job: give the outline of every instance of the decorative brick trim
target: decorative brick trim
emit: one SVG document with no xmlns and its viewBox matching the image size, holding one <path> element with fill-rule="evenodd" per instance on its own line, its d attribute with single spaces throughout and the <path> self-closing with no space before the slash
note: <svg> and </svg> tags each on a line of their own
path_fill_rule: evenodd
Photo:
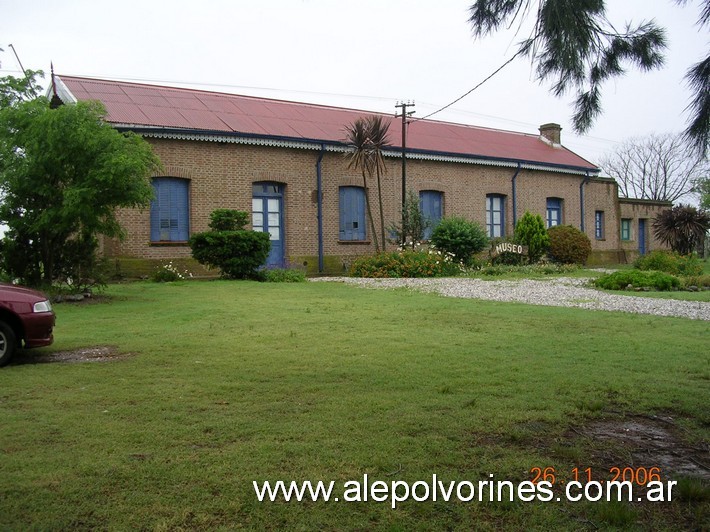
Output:
<svg viewBox="0 0 710 532">
<path fill-rule="evenodd" d="M 349 186 L 359 187 L 363 188 L 363 181 L 362 177 L 343 176 L 338 179 L 337 184 L 338 187 Z"/>
<path fill-rule="evenodd" d="M 169 165 L 164 167 L 164 171 L 156 174 L 152 177 L 173 177 L 186 179 L 191 180 L 193 179 L 192 169 L 186 167 Z"/>
</svg>

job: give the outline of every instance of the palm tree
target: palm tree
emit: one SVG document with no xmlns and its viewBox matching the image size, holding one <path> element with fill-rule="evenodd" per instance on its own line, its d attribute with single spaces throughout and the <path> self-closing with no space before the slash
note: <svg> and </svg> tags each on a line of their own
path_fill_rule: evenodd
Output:
<svg viewBox="0 0 710 532">
<path fill-rule="evenodd" d="M 384 252 L 386 239 L 385 234 L 385 225 L 383 207 L 381 180 L 381 175 L 386 173 L 386 168 L 383 151 L 388 142 L 387 136 L 389 128 L 389 124 L 385 124 L 382 117 L 373 115 L 366 119 L 366 126 L 369 134 L 371 167 L 375 170 L 377 181 L 378 198 L 380 219 L 380 224 L 382 247 Z"/>
<path fill-rule="evenodd" d="M 656 238 L 670 246 L 673 251 L 682 254 L 689 254 L 693 252 L 698 244 L 704 239 L 706 233 L 710 227 L 710 213 L 688 205 L 676 205 L 671 209 L 663 211 L 657 215 L 653 222 L 653 228 Z"/>
<path fill-rule="evenodd" d="M 367 214 L 376 252 L 380 251 L 379 244 L 370 206 L 369 195 L 369 190 L 367 182 L 367 175 L 371 176 L 373 172 L 369 130 L 367 120 L 359 117 L 356 121 L 349 125 L 345 126 L 346 136 L 346 142 L 352 147 L 348 168 L 355 168 L 361 171 L 363 179 L 363 185 L 365 193 L 365 201 Z"/>
</svg>

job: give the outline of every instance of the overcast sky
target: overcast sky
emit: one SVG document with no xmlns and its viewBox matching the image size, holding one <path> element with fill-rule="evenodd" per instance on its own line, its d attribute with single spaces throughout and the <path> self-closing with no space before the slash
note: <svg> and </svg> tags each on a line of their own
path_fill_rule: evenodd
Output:
<svg viewBox="0 0 710 532">
<path fill-rule="evenodd" d="M 494 37 L 474 42 L 466 13 L 471 0 L 140 0 L 0 0 L 0 75 L 18 75 L 19 65 L 9 44 L 13 44 L 25 68 L 49 71 L 52 60 L 58 74 L 141 81 L 394 113 L 397 99 L 414 100 L 418 117 L 431 113 L 471 89 L 510 57 L 525 32 L 504 31 Z M 707 55 L 709 33 L 696 25 L 701 0 L 692 0 L 683 8 L 671 0 L 609 0 L 609 18 L 620 30 L 626 21 L 654 18 L 667 29 L 669 47 L 665 68 L 648 74 L 632 70 L 623 78 L 606 84 L 603 94 L 604 114 L 585 137 L 574 136 L 570 121 L 572 96 L 560 100 L 549 93 L 549 86 L 538 84 L 528 59 L 517 59 L 482 87 L 446 111 L 436 115 L 437 119 L 532 133 L 544 122 L 558 122 L 563 126 L 562 143 L 593 162 L 628 137 L 684 130 L 690 94 L 683 80 L 687 68 Z"/>
</svg>

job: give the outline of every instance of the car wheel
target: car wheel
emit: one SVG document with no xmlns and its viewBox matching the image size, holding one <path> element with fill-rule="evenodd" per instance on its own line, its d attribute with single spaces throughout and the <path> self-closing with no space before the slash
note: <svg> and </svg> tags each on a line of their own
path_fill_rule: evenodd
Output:
<svg viewBox="0 0 710 532">
<path fill-rule="evenodd" d="M 0 320 L 0 367 L 7 365 L 10 361 L 14 353 L 16 345 L 16 340 L 15 335 L 11 327 Z"/>
</svg>

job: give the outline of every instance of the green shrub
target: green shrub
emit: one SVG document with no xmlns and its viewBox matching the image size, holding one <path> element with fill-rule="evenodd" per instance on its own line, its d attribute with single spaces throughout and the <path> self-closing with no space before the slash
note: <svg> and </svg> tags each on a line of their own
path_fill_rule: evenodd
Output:
<svg viewBox="0 0 710 532">
<path fill-rule="evenodd" d="M 679 288 L 681 283 L 679 279 L 671 275 L 657 271 L 622 270 L 598 278 L 593 282 L 597 287 L 610 290 L 624 290 L 630 285 L 635 288 L 652 288 L 656 290 L 663 291 L 674 290 Z"/>
<path fill-rule="evenodd" d="M 300 270 L 281 268 L 275 268 L 273 269 L 266 269 L 259 272 L 260 273 L 259 280 L 263 280 L 264 282 L 283 283 L 287 283 L 306 282 L 306 273 Z"/>
<path fill-rule="evenodd" d="M 269 233 L 241 230 L 239 231 L 213 231 L 195 234 L 190 237 L 189 244 L 192 250 L 192 256 L 200 263 L 208 267 L 220 268 L 223 277 L 235 279 L 253 277 L 256 270 L 266 262 L 270 248 Z"/>
<path fill-rule="evenodd" d="M 700 275 L 687 276 L 682 278 L 682 284 L 684 288 L 689 288 L 687 287 L 694 286 L 700 288 L 710 288 L 710 274 L 704 274 Z"/>
<path fill-rule="evenodd" d="M 211 213 L 209 227 L 215 231 L 233 231 L 242 230 L 249 222 L 249 216 L 248 212 L 229 209 L 217 209 Z"/>
<path fill-rule="evenodd" d="M 703 269 L 703 263 L 694 255 L 682 255 L 672 252 L 659 250 L 638 257 L 634 263 L 634 267 L 640 270 L 655 270 L 675 275 L 692 276 L 702 275 Z"/>
<path fill-rule="evenodd" d="M 534 263 L 540 260 L 550 246 L 550 239 L 543 220 L 539 214 L 533 214 L 527 211 L 525 213 L 517 223 L 515 227 L 514 237 L 515 243 L 528 246 L 528 258 L 529 262 Z"/>
<path fill-rule="evenodd" d="M 479 224 L 467 220 L 461 217 L 454 216 L 441 219 L 432 232 L 431 239 L 432 244 L 439 250 L 452 254 L 458 262 L 469 264 L 473 254 L 480 252 L 488 246 L 489 240 L 484 229 Z"/>
<path fill-rule="evenodd" d="M 189 239 L 192 255 L 199 263 L 209 267 L 215 267 L 220 269 L 223 277 L 236 279 L 254 277 L 258 268 L 266 262 L 270 248 L 269 233 L 246 230 L 242 228 L 248 221 L 248 213 L 223 209 L 218 209 L 211 214 L 210 227 L 212 231 L 194 234 Z"/>
<path fill-rule="evenodd" d="M 590 241 L 586 234 L 572 226 L 568 225 L 563 225 L 550 228 L 547 231 L 550 239 L 549 254 L 553 261 L 567 264 L 585 264 L 592 250 Z"/>
<path fill-rule="evenodd" d="M 488 265 L 481 266 L 478 270 L 470 272 L 470 275 L 477 276 L 497 276 L 513 274 L 520 274 L 521 276 L 534 275 L 551 275 L 566 274 L 574 272 L 578 270 L 580 266 L 567 264 L 548 263 L 546 264 L 515 265 L 498 264 Z"/>
<path fill-rule="evenodd" d="M 460 271 L 459 265 L 455 262 L 453 256 L 444 252 L 434 250 L 424 251 L 415 251 L 408 250 L 399 252 L 383 252 L 372 256 L 360 257 L 351 264 L 350 275 L 354 277 L 387 278 L 441 277 L 457 275 Z"/>
</svg>

